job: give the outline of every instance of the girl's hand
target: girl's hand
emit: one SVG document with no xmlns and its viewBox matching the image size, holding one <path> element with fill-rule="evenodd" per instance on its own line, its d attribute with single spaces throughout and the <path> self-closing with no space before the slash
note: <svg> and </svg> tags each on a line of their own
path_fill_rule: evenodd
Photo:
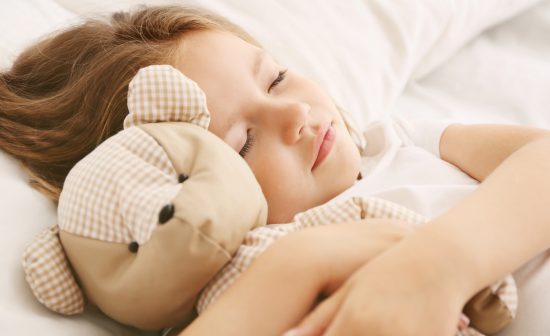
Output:
<svg viewBox="0 0 550 336">
<path fill-rule="evenodd" d="M 431 269 L 432 265 L 419 263 L 415 259 L 401 253 L 400 243 L 362 267 L 333 295 L 321 303 L 307 316 L 302 321 L 297 328 L 285 333 L 285 336 L 295 336 L 374 335 L 378 336 L 395 335 L 405 336 L 428 335 L 436 335 L 440 336 L 453 335 L 456 330 L 463 306 L 465 301 L 461 291 L 447 277 L 453 274 L 447 272 L 448 268 L 441 269 L 436 265 Z"/>
<path fill-rule="evenodd" d="M 317 278 L 322 279 L 321 290 L 323 295 L 329 295 L 333 293 L 358 269 L 366 263 L 369 262 L 413 232 L 414 225 L 403 221 L 392 219 L 367 219 L 358 221 L 315 228 L 309 232 L 305 231 L 294 233 L 287 243 L 299 246 L 306 262 L 312 262 L 318 265 Z M 307 238 L 310 242 L 308 246 L 304 246 L 304 240 L 300 235 L 308 236 Z"/>
</svg>

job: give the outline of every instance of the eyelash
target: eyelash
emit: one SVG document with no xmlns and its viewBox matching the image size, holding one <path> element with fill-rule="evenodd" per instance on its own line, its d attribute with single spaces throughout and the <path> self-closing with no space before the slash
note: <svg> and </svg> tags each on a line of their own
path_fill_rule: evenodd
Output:
<svg viewBox="0 0 550 336">
<path fill-rule="evenodd" d="M 239 155 L 243 157 L 244 158 L 248 152 L 249 152 L 253 145 L 254 141 L 254 137 L 251 135 L 249 129 L 247 132 L 247 137 L 244 145 L 240 151 L 239 150 Z M 275 87 L 279 84 L 286 78 L 286 74 L 287 70 L 280 70 L 277 77 L 268 88 L 268 93 Z"/>
<path fill-rule="evenodd" d="M 247 136 L 246 141 L 244 145 L 240 151 L 239 150 L 239 155 L 243 157 L 244 158 L 249 151 L 251 149 L 254 142 L 254 137 L 250 134 L 250 130 L 247 131 Z"/>
<path fill-rule="evenodd" d="M 269 87 L 268 89 L 268 93 L 275 87 L 285 79 L 286 77 L 287 70 L 280 70 L 277 77 Z"/>
</svg>

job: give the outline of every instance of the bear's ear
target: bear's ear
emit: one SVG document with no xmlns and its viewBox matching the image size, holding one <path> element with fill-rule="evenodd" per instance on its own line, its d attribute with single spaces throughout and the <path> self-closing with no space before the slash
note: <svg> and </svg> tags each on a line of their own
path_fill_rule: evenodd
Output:
<svg viewBox="0 0 550 336">
<path fill-rule="evenodd" d="M 198 84 L 170 65 L 152 65 L 139 70 L 129 84 L 127 101 L 129 113 L 124 122 L 124 128 L 148 123 L 167 122 L 188 122 L 207 129 L 210 121 L 210 114 L 207 108 L 206 96 Z"/>
<path fill-rule="evenodd" d="M 56 225 L 41 232 L 25 250 L 23 256 L 22 263 L 26 278 L 35 297 L 44 305 L 51 310 L 64 315 L 72 315 L 82 313 L 84 309 L 85 302 L 83 293 L 73 275 L 59 238 L 59 229 Z"/>
<path fill-rule="evenodd" d="M 466 304 L 464 308 L 465 315 L 469 317 L 472 326 L 482 333 L 491 335 L 497 333 L 511 323 L 512 319 L 516 317 L 518 302 L 518 298 L 517 287 L 514 279 L 511 275 L 507 275 L 504 279 L 495 283 L 489 287 L 482 290 L 472 297 Z"/>
</svg>

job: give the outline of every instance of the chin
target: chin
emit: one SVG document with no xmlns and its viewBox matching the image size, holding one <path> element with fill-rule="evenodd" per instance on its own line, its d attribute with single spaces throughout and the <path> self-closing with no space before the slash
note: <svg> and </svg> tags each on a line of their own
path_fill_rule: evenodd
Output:
<svg viewBox="0 0 550 336">
<path fill-rule="evenodd" d="M 305 209 L 301 211 L 288 212 L 275 214 L 269 214 L 270 212 L 268 208 L 268 210 L 267 225 L 274 224 L 286 224 L 291 222 L 295 215 L 299 213 L 308 210 L 306 209 Z"/>
<path fill-rule="evenodd" d="M 287 203 L 281 209 L 281 205 L 273 207 L 268 207 L 268 213 L 267 224 L 282 224 L 291 222 L 295 215 L 325 203 L 329 201 L 354 185 L 357 180 L 360 170 L 361 157 L 359 151 L 350 138 L 350 142 L 340 151 L 343 155 L 338 157 L 335 161 L 339 167 L 345 167 L 345 169 L 334 169 L 335 173 L 335 178 L 328 179 L 329 183 L 322 184 L 322 190 L 319 188 L 313 197 L 305 197 L 300 200 L 302 204 L 297 205 L 298 202 L 293 203 L 296 207 L 290 208 Z M 304 201 L 306 199 L 309 201 Z"/>
<path fill-rule="evenodd" d="M 341 169 L 339 174 L 335 188 L 334 194 L 331 198 L 335 197 L 354 185 L 357 180 L 360 171 L 361 157 L 359 152 L 355 145 L 353 145 L 353 149 L 349 151 L 348 155 L 343 158 L 340 163 L 341 167 L 345 167 L 345 169 Z"/>
</svg>

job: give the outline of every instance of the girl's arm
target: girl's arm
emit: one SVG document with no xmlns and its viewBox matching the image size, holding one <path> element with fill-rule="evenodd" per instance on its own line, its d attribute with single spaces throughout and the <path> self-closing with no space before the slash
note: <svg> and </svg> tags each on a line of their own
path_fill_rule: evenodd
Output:
<svg viewBox="0 0 550 336">
<path fill-rule="evenodd" d="M 359 267 L 373 257 L 394 244 L 411 231 L 411 225 L 394 220 L 371 219 L 363 221 L 313 228 L 294 233 L 277 241 L 257 259 L 223 295 L 188 327 L 179 335 L 184 336 L 236 335 L 234 336 L 280 335 L 288 328 L 298 322 L 311 308 L 320 293 L 329 294 L 336 289 Z"/>
<path fill-rule="evenodd" d="M 442 159 L 451 163 L 458 167 L 471 176 L 479 181 L 483 181 L 491 172 L 513 153 L 526 144 L 538 138 L 550 135 L 550 130 L 529 127 L 510 125 L 470 125 L 454 124 L 446 128 L 441 138 L 439 151 Z"/>
<path fill-rule="evenodd" d="M 328 329 L 325 335 L 356 335 L 372 333 L 379 335 L 416 335 L 420 334 L 451 335 L 456 318 L 465 302 L 477 291 L 516 269 L 531 258 L 550 247 L 550 137 L 545 131 L 507 126 L 469 126 L 455 125 L 449 127 L 443 135 L 440 146 L 442 156 L 482 182 L 479 188 L 456 205 L 358 270 L 336 295 L 327 300 L 302 322 L 302 326 L 318 330 Z M 397 320 L 400 324 L 390 323 Z"/>
<path fill-rule="evenodd" d="M 478 190 L 434 221 L 434 232 L 437 226 L 461 246 L 470 264 L 479 276 L 474 286 L 482 286 L 515 269 L 535 255 L 550 247 L 550 130 L 508 125 L 451 125 L 444 131 L 440 144 L 440 151 L 443 159 L 457 166 L 474 178 L 483 181 Z"/>
</svg>

